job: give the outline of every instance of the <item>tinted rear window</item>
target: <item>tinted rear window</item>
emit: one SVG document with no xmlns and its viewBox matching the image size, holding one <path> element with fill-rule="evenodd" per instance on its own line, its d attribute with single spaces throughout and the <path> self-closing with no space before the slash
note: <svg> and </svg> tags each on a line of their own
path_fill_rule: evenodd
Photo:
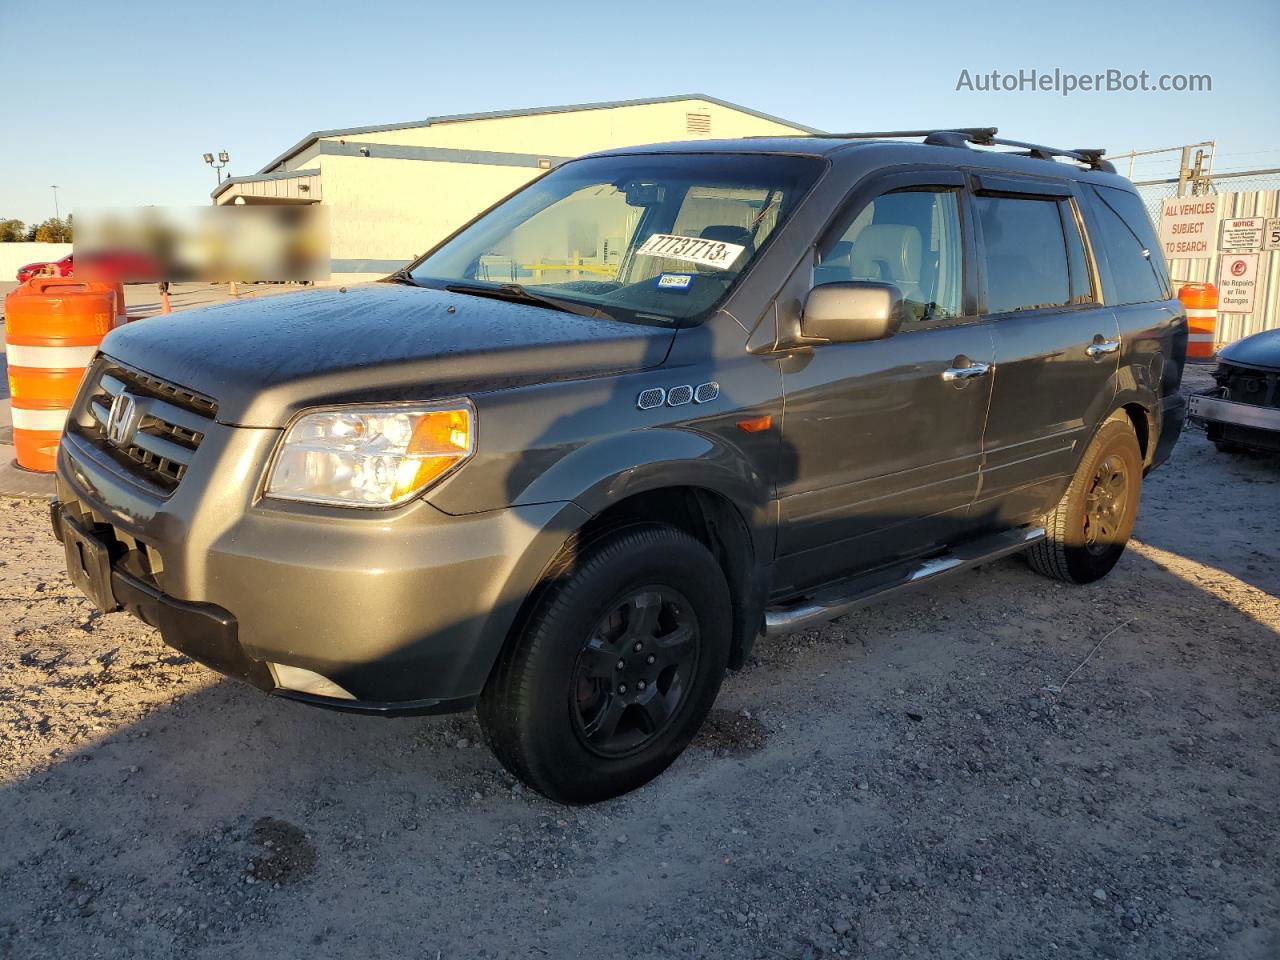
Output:
<svg viewBox="0 0 1280 960">
<path fill-rule="evenodd" d="M 1114 305 L 1168 300 L 1172 295 L 1169 279 L 1155 230 L 1139 198 L 1128 191 L 1102 186 L 1092 186 L 1092 191 L 1100 202 L 1095 204 L 1101 229 L 1100 241 L 1109 261 L 1113 289 L 1107 291 L 1107 301 Z"/>
<path fill-rule="evenodd" d="M 982 230 L 986 269 L 987 309 L 990 314 L 1068 305 L 1072 300 L 1067 250 L 1058 200 L 1048 199 L 981 195 L 974 198 Z"/>
</svg>

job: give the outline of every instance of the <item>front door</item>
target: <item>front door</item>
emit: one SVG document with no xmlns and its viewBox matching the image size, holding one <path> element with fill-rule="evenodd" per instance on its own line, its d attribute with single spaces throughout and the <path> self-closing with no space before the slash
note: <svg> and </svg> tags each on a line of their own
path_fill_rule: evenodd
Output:
<svg viewBox="0 0 1280 960">
<path fill-rule="evenodd" d="M 1057 501 L 1092 435 L 1111 407 L 1121 338 L 1114 311 L 1102 304 L 1095 270 L 1083 239 L 1079 202 L 1071 182 L 979 175 L 973 197 L 987 314 L 995 344 L 995 373 L 985 441 L 982 481 L 974 516 L 989 527 L 1005 527 L 1038 516 Z"/>
<path fill-rule="evenodd" d="M 942 172 L 910 182 L 895 177 L 892 189 L 855 199 L 819 245 L 814 281 L 875 280 L 896 284 L 903 293 L 908 312 L 899 333 L 885 340 L 865 343 L 825 344 L 796 354 L 782 362 L 785 409 L 778 487 L 780 528 L 775 584 L 780 592 L 799 589 L 916 554 L 963 535 L 978 483 L 982 436 L 992 382 L 993 345 L 986 325 L 975 318 L 966 291 L 967 265 L 962 180 Z"/>
</svg>

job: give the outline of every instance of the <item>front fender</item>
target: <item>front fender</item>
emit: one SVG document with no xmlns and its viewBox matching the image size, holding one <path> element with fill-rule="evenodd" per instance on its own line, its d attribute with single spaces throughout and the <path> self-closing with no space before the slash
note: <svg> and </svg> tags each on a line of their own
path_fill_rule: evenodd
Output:
<svg viewBox="0 0 1280 960">
<path fill-rule="evenodd" d="M 705 489 L 721 495 L 734 504 L 749 522 L 759 557 L 771 556 L 769 505 L 772 499 L 767 479 L 752 467 L 752 459 L 716 436 L 685 428 L 655 428 L 610 436 L 581 447 L 564 456 L 523 490 L 516 503 L 531 503 L 570 500 L 592 517 L 629 496 L 657 489 L 673 487 L 691 487 Z"/>
</svg>

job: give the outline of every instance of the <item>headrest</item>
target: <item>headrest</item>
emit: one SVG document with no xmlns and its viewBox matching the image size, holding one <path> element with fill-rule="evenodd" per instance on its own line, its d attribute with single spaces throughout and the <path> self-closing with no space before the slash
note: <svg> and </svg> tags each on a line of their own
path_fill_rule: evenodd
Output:
<svg viewBox="0 0 1280 960">
<path fill-rule="evenodd" d="M 854 279 L 877 279 L 888 282 L 919 282 L 922 262 L 922 241 L 920 231 L 913 226 L 896 224 L 870 224 L 862 230 L 854 242 L 851 254 L 851 266 Z"/>
<path fill-rule="evenodd" d="M 750 230 L 744 227 L 732 225 L 711 225 L 702 229 L 699 235 L 702 239 L 735 244 L 745 247 L 745 251 L 735 263 L 740 266 L 754 254 L 754 242 Z"/>
</svg>

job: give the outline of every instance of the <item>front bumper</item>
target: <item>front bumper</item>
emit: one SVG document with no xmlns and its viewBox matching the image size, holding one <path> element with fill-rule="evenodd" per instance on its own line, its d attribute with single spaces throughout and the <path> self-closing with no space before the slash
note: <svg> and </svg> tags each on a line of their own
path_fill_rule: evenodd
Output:
<svg viewBox="0 0 1280 960">
<path fill-rule="evenodd" d="M 1222 388 L 1215 388 L 1190 397 L 1189 416 L 1197 421 L 1221 423 L 1267 431 L 1280 432 L 1280 408 L 1268 407 L 1229 400 L 1222 397 Z"/>
<path fill-rule="evenodd" d="M 84 557 L 97 573 L 82 573 L 77 583 L 100 607 L 125 609 L 157 628 L 168 645 L 221 672 L 276 694 L 335 709 L 368 713 L 435 713 L 467 708 L 478 697 L 524 600 L 555 553 L 586 515 L 572 503 L 541 504 L 454 517 L 420 501 L 389 511 L 348 511 L 260 501 L 252 484 L 270 449 L 273 432 L 220 426 L 207 437 L 187 477 L 171 497 L 158 500 L 95 456 L 93 449 L 69 433 L 59 449 L 54 523 L 59 539 L 102 543 L 101 554 L 91 546 L 68 551 L 69 571 Z M 273 664 L 308 670 L 344 689 L 353 699 L 319 696 L 280 685 Z"/>
</svg>

